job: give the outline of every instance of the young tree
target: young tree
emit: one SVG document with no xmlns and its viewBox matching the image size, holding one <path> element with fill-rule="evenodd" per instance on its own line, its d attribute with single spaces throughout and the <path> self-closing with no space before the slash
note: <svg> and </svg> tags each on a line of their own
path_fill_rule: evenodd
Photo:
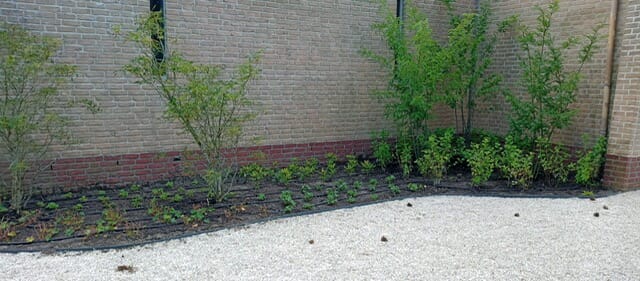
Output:
<svg viewBox="0 0 640 281">
<path fill-rule="evenodd" d="M 407 0 L 407 17 L 406 22 L 396 16 L 385 1 L 380 1 L 380 14 L 384 17 L 383 21 L 373 26 L 384 38 L 392 54 L 377 54 L 369 50 L 363 50 L 363 55 L 378 62 L 390 72 L 389 88 L 376 94 L 385 102 L 385 116 L 396 123 L 400 135 L 407 138 L 410 143 L 417 143 L 418 138 L 426 134 L 428 130 L 426 121 L 432 117 L 431 111 L 434 104 L 439 101 L 447 65 L 446 54 L 438 43 L 433 37 L 432 30 L 426 17 Z"/>
<path fill-rule="evenodd" d="M 462 124 L 462 132 L 468 142 L 473 128 L 472 123 L 478 98 L 489 98 L 501 91 L 499 85 L 503 77 L 496 74 L 488 74 L 487 70 L 491 64 L 497 35 L 489 33 L 491 10 L 487 3 L 482 5 L 476 13 L 455 14 L 454 6 L 455 0 L 441 0 L 447 8 L 451 19 L 451 26 L 448 32 L 448 41 L 446 50 L 449 66 L 447 70 L 443 99 L 448 106 L 455 110 L 456 126 L 460 123 Z"/>
<path fill-rule="evenodd" d="M 135 43 L 142 53 L 124 66 L 124 70 L 140 79 L 140 83 L 151 86 L 166 103 L 165 115 L 169 121 L 178 121 L 198 146 L 205 161 L 206 167 L 203 177 L 209 188 L 209 195 L 217 201 L 224 200 L 228 194 L 236 175 L 234 159 L 224 152 L 236 149 L 243 134 L 243 125 L 256 116 L 249 110 L 253 103 L 247 96 L 247 85 L 259 72 L 255 66 L 260 58 L 260 54 L 251 55 L 247 61 L 238 66 L 235 75 L 226 80 L 220 78 L 222 67 L 195 63 L 185 58 L 178 52 L 174 50 L 170 52 L 162 42 L 166 42 L 162 14 L 154 12 L 138 20 L 137 28 L 126 35 L 126 39 Z M 159 52 L 165 56 L 159 57 Z"/>
<path fill-rule="evenodd" d="M 61 43 L 58 39 L 35 35 L 16 25 L 3 25 L 0 31 L 0 150 L 4 161 L 8 161 L 9 184 L 3 179 L 0 186 L 0 198 L 9 195 L 11 208 L 17 211 L 21 210 L 33 193 L 33 186 L 30 181 L 45 167 L 49 167 L 49 163 L 43 163 L 52 144 L 65 144 L 72 138 L 67 130 L 68 120 L 59 114 L 54 108 L 60 109 L 60 95 L 60 87 L 71 79 L 75 72 L 75 66 L 53 62 L 53 58 Z M 86 100 L 81 101 L 93 111 L 97 111 L 97 106 Z M 75 103 L 67 103 L 69 107 Z"/>
<path fill-rule="evenodd" d="M 507 98 L 513 108 L 513 115 L 511 119 L 511 132 L 519 141 L 524 142 L 529 146 L 534 146 L 536 141 L 549 142 L 555 131 L 569 126 L 576 111 L 569 106 L 575 101 L 583 65 L 592 58 L 597 42 L 600 37 L 599 32 L 600 26 L 594 28 L 592 33 L 581 37 L 573 36 L 558 44 L 552 33 L 552 22 L 553 16 L 559 9 L 559 0 L 554 0 L 545 8 L 538 6 L 534 7 L 538 12 L 537 25 L 534 29 L 519 23 L 516 28 L 519 34 L 518 39 L 524 55 L 520 57 L 520 64 L 523 71 L 522 84 L 528 95 L 522 97 L 508 93 Z M 569 70 L 565 65 L 567 51 L 575 50 L 576 45 L 579 49 L 578 64 L 574 70 Z"/>
</svg>

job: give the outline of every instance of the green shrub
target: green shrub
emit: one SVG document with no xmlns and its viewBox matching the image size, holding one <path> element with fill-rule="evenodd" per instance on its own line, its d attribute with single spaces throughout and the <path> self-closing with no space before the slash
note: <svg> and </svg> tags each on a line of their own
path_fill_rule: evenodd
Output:
<svg viewBox="0 0 640 281">
<path fill-rule="evenodd" d="M 541 169 L 546 183 L 555 187 L 559 183 L 564 183 L 568 181 L 569 173 L 575 169 L 575 163 L 569 163 L 569 153 L 560 145 L 553 145 L 549 142 L 545 140 L 539 139 L 536 144 L 537 150 L 537 162 Z"/>
<path fill-rule="evenodd" d="M 450 165 L 451 160 L 455 153 L 454 140 L 454 133 L 453 129 L 450 129 L 440 136 L 433 134 L 428 137 L 426 143 L 426 148 L 424 149 L 420 158 L 415 161 L 418 166 L 418 169 L 423 176 L 433 177 L 437 184 L 441 180 L 446 173 L 449 163 Z"/>
<path fill-rule="evenodd" d="M 520 186 L 524 188 L 528 188 L 534 176 L 533 171 L 533 165 L 534 153 L 527 153 L 523 151 L 516 145 L 515 145 L 512 137 L 508 136 L 505 141 L 504 147 L 502 153 L 499 163 L 499 167 L 504 176 L 509 180 L 510 184 Z"/>
<path fill-rule="evenodd" d="M 500 144 L 498 143 L 492 142 L 490 138 L 484 138 L 481 143 L 475 143 L 471 145 L 470 149 L 466 150 L 464 153 L 465 158 L 471 170 L 472 176 L 472 183 L 475 185 L 479 185 L 487 181 L 493 173 L 498 164 L 498 158 L 500 150 Z"/>
<path fill-rule="evenodd" d="M 379 167 L 385 170 L 387 166 L 392 162 L 393 156 L 391 146 L 388 142 L 388 133 L 385 131 L 383 131 L 378 134 L 374 134 L 372 140 L 372 144 L 373 154 Z"/>
<path fill-rule="evenodd" d="M 592 186 L 597 184 L 597 180 L 600 178 L 602 167 L 606 160 L 605 156 L 607 149 L 607 140 L 603 137 L 599 137 L 593 148 L 585 152 L 581 158 L 577 161 L 576 172 L 576 182 L 581 185 Z"/>
<path fill-rule="evenodd" d="M 321 169 L 320 174 L 321 172 L 321 179 L 324 181 L 329 181 L 335 174 L 337 170 L 337 162 L 338 158 L 336 154 L 331 153 L 327 153 L 325 156 L 326 162 L 326 168 Z"/>
<path fill-rule="evenodd" d="M 160 44 L 154 38 L 164 41 L 165 37 L 161 13 L 152 13 L 137 20 L 137 28 L 126 35 L 126 39 L 136 44 L 141 53 L 124 66 L 124 70 L 140 79 L 141 83 L 150 86 L 166 103 L 165 115 L 169 120 L 179 122 L 184 130 L 189 134 L 200 149 L 206 165 L 205 172 L 203 177 L 209 189 L 209 195 L 218 201 L 224 200 L 235 178 L 235 172 L 232 168 L 236 164 L 234 158 L 225 156 L 223 150 L 235 150 L 243 134 L 243 126 L 246 122 L 255 118 L 255 114 L 250 109 L 254 103 L 246 95 L 248 83 L 258 75 L 258 69 L 254 66 L 259 62 L 260 54 L 252 55 L 236 68 L 236 73 L 226 80 L 220 79 L 222 68 L 218 66 L 199 64 L 189 60 L 173 49 L 170 53 L 164 44 Z M 156 54 L 159 47 L 166 56 L 159 61 Z M 120 32 L 116 29 L 116 35 Z"/>
<path fill-rule="evenodd" d="M 398 139 L 396 146 L 396 150 L 398 162 L 402 170 L 403 177 L 408 177 L 411 173 L 413 169 L 413 161 L 412 161 L 414 153 L 413 150 L 413 146 L 410 140 L 405 138 Z"/>
<path fill-rule="evenodd" d="M 346 156 L 347 162 L 345 165 L 345 172 L 351 175 L 355 174 L 359 165 L 359 163 L 355 155 L 348 155 Z"/>
</svg>

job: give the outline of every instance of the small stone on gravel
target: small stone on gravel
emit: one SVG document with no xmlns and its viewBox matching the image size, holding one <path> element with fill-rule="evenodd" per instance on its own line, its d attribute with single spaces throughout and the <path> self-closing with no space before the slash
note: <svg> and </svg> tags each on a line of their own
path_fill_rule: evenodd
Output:
<svg viewBox="0 0 640 281">
<path fill-rule="evenodd" d="M 599 217 L 601 215 L 597 212 L 596 212 L 592 215 L 595 217 Z"/>
<path fill-rule="evenodd" d="M 389 240 L 384 236 L 382 236 L 381 239 L 382 242 L 386 242 Z"/>
</svg>

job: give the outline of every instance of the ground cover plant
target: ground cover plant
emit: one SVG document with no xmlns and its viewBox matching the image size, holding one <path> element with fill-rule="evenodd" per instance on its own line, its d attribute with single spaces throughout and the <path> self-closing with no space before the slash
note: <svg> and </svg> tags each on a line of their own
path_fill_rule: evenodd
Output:
<svg viewBox="0 0 640 281">
<path fill-rule="evenodd" d="M 582 196 L 584 187 L 571 182 L 552 186 L 545 185 L 543 181 L 533 182 L 529 187 L 511 185 L 512 180 L 496 176 L 476 185 L 471 184 L 472 176 L 467 168 L 449 163 L 450 167 L 439 179 L 422 176 L 417 170 L 405 177 L 399 162 L 390 163 L 386 170 L 375 168 L 368 173 L 347 171 L 348 162 L 335 162 L 336 171 L 331 180 L 325 180 L 320 172 L 327 165 L 317 165 L 320 169 L 301 180 L 293 180 L 285 184 L 280 182 L 274 177 L 268 177 L 257 180 L 249 176 L 240 178 L 225 201 L 210 202 L 208 185 L 201 178 L 181 177 L 172 180 L 113 187 L 106 186 L 63 193 L 37 196 L 27 202 L 24 210 L 18 213 L 0 208 L 0 251 L 17 250 L 43 250 L 111 246 L 144 242 L 219 229 L 292 214 L 301 214 L 409 197 L 448 194 L 502 195 Z M 590 197 L 596 196 L 610 192 L 590 185 Z M 249 164 L 254 170 L 259 164 Z"/>
</svg>

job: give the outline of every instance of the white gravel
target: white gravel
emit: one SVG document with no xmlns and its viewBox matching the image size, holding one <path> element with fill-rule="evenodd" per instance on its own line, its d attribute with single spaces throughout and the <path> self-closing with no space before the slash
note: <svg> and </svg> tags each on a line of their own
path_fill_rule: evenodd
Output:
<svg viewBox="0 0 640 281">
<path fill-rule="evenodd" d="M 227 230 L 125 250 L 48 255 L 24 253 L 0 255 L 0 280 L 640 280 L 640 190 L 591 201 L 583 199 L 514 199 L 479 197 L 442 196 L 410 199 L 273 221 L 244 228 Z M 134 273 L 116 271 L 119 265 L 133 266 Z M 380 241 L 384 235 L 388 242 Z"/>
</svg>

